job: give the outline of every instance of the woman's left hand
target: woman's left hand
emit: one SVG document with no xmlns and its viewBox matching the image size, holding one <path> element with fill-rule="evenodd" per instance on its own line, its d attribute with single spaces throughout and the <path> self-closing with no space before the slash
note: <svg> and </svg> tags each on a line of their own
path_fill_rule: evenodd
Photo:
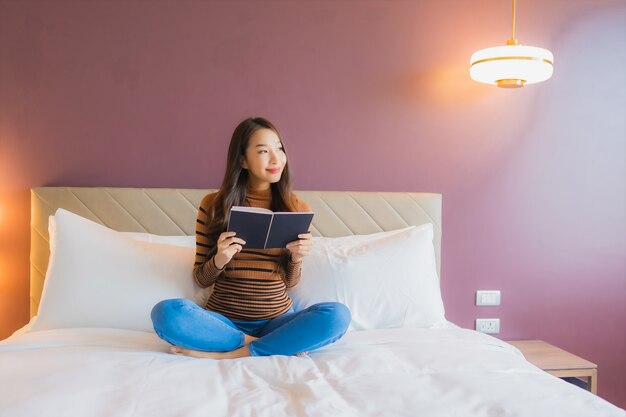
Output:
<svg viewBox="0 0 626 417">
<path fill-rule="evenodd" d="M 313 244 L 312 239 L 311 233 L 298 234 L 298 240 L 289 243 L 285 246 L 291 252 L 290 258 L 292 262 L 300 262 L 303 258 L 311 253 Z"/>
</svg>

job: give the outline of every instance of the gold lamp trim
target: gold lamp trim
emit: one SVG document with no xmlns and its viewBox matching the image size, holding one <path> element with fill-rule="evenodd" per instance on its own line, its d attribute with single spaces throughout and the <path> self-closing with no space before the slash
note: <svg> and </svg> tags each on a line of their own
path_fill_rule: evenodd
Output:
<svg viewBox="0 0 626 417">
<path fill-rule="evenodd" d="M 505 60 L 531 60 L 540 61 L 548 64 L 553 65 L 553 62 L 547 59 L 538 57 L 520 56 L 506 56 L 508 57 L 503 57 L 487 58 L 473 62 L 471 65 L 472 66 L 482 63 L 487 62 Z"/>
<path fill-rule="evenodd" d="M 523 87 L 526 82 L 526 80 L 518 79 L 502 79 L 496 81 L 497 86 L 503 88 L 519 88 Z"/>
</svg>

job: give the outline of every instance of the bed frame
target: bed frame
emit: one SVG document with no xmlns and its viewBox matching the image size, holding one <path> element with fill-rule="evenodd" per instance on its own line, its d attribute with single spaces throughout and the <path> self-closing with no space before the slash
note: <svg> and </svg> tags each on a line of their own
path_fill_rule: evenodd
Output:
<svg viewBox="0 0 626 417">
<path fill-rule="evenodd" d="M 69 187 L 43 187 L 31 189 L 31 243 L 30 266 L 30 317 L 37 314 L 46 271 L 48 266 L 49 249 L 48 218 L 60 207 L 119 231 L 134 232 L 145 232 L 161 235 L 195 235 L 195 221 L 199 204 L 203 196 L 216 190 L 208 189 Z M 298 196 L 309 203 L 315 212 L 312 231 L 314 236 L 336 237 L 357 234 L 367 234 L 429 223 L 434 225 L 434 242 L 438 272 L 441 264 L 441 211 L 442 195 L 432 193 L 324 191 L 295 191 Z"/>
</svg>

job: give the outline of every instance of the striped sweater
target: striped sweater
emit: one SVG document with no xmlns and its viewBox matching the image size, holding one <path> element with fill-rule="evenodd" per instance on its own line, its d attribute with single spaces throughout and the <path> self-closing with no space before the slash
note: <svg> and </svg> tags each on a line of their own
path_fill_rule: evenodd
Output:
<svg viewBox="0 0 626 417">
<path fill-rule="evenodd" d="M 218 236 L 209 236 L 207 218 L 217 193 L 213 193 L 204 197 L 200 204 L 196 226 L 196 254 L 193 275 L 196 282 L 202 287 L 214 286 L 205 308 L 219 313 L 233 320 L 262 320 L 276 317 L 288 311 L 293 304 L 286 292 L 287 288 L 294 287 L 299 282 L 301 271 L 301 262 L 290 262 L 288 249 L 246 249 L 244 244 L 242 251 L 236 254 L 221 270 L 216 267 L 213 258 L 216 252 L 216 243 Z M 269 209 L 271 205 L 271 194 L 269 189 L 264 192 L 252 191 L 248 190 L 245 205 Z M 312 211 L 310 205 L 293 195 L 296 202 L 297 211 Z"/>
</svg>

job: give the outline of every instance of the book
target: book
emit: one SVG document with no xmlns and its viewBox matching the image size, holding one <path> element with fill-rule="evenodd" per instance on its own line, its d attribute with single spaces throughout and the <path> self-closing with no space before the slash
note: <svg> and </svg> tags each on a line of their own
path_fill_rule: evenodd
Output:
<svg viewBox="0 0 626 417">
<path fill-rule="evenodd" d="M 232 231 L 236 232 L 236 236 L 246 241 L 244 248 L 251 249 L 285 248 L 287 243 L 298 240 L 298 235 L 304 233 L 308 233 L 314 214 L 313 212 L 273 212 L 267 209 L 253 207 L 233 206 L 230 210 L 227 231 Z"/>
</svg>

